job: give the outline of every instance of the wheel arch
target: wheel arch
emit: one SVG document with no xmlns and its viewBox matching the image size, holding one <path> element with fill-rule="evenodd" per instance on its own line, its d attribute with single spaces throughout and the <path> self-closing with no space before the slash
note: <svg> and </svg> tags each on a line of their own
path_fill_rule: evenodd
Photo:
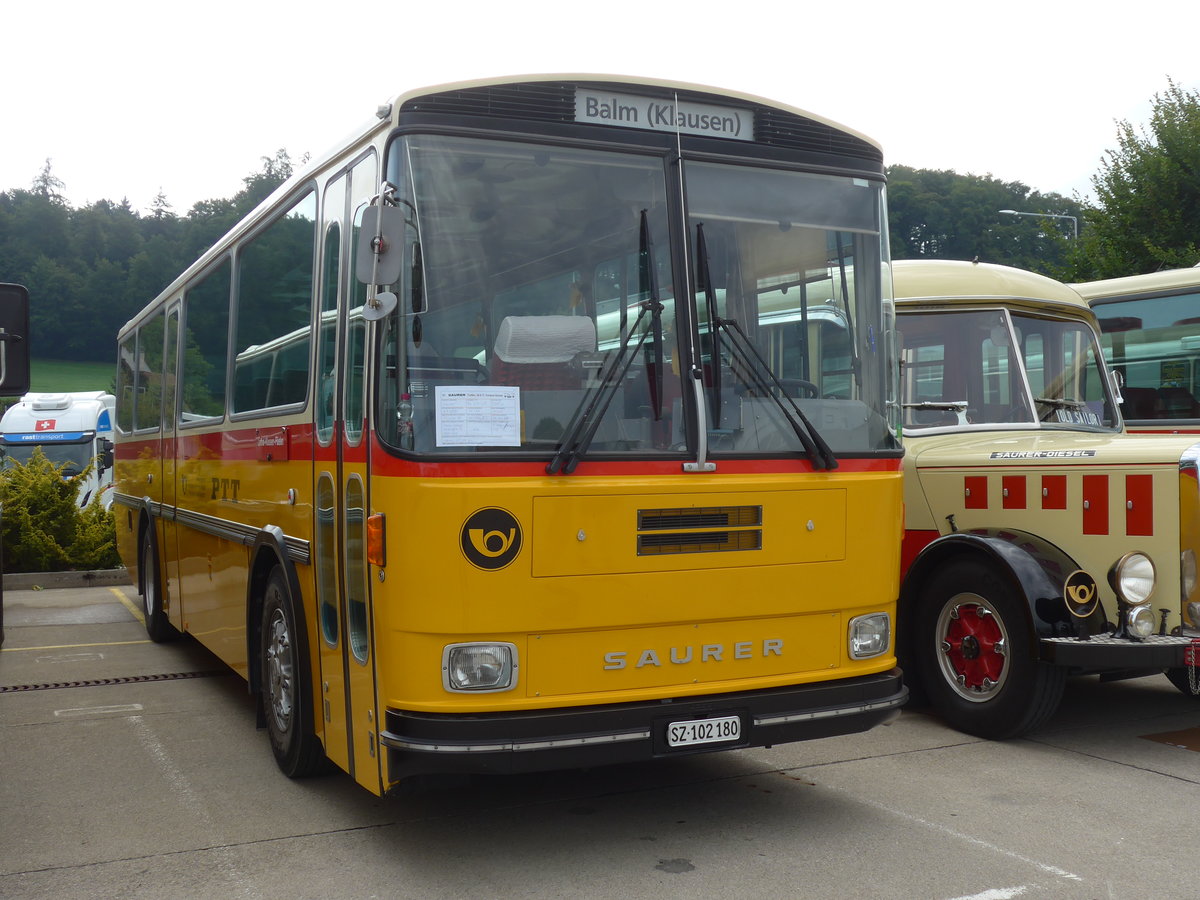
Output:
<svg viewBox="0 0 1200 900">
<path fill-rule="evenodd" d="M 152 507 L 154 502 L 148 497 L 144 497 L 135 506 L 137 513 L 136 538 L 137 558 L 137 589 L 139 595 L 144 595 L 146 586 L 147 568 L 146 561 L 142 555 L 142 548 L 144 539 L 148 533 L 152 551 L 156 560 L 162 560 L 162 555 L 160 551 L 158 530 Z M 161 570 L 159 576 L 161 583 Z"/>
<path fill-rule="evenodd" d="M 308 626 L 302 599 L 299 578 L 294 564 L 289 557 L 283 531 L 278 526 L 268 525 L 259 531 L 250 547 L 246 602 L 246 631 L 248 670 L 248 686 L 251 693 L 257 696 L 261 693 L 261 670 L 259 649 L 261 644 L 262 617 L 265 591 L 271 572 L 278 566 L 283 575 L 297 629 L 297 639 L 300 643 L 297 663 L 301 667 L 300 676 L 311 684 L 311 669 L 308 651 Z"/>
<path fill-rule="evenodd" d="M 1032 647 L 1037 648 L 1039 638 L 1060 636 L 1073 620 L 1062 597 L 1066 578 L 1080 567 L 1066 552 L 1038 535 L 1009 529 L 986 529 L 945 535 L 926 546 L 911 564 L 901 587 L 898 630 L 905 645 L 910 640 L 917 602 L 928 579 L 938 569 L 954 559 L 967 558 L 975 559 L 997 574 L 1022 599 Z"/>
</svg>

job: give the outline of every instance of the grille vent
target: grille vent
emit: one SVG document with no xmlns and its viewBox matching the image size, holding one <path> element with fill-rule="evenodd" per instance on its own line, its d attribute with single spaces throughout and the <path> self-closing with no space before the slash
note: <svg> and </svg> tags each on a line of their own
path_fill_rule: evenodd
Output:
<svg viewBox="0 0 1200 900">
<path fill-rule="evenodd" d="M 637 555 L 657 555 L 762 550 L 762 506 L 737 506 L 730 507 L 688 508 L 639 510 L 637 516 Z"/>
<path fill-rule="evenodd" d="M 572 123 L 575 116 L 575 84 L 559 82 L 533 82 L 487 86 L 442 92 L 411 99 L 403 105 L 402 112 L 438 113 L 465 116 L 497 116 L 532 121 Z M 836 153 L 881 163 L 883 153 L 872 144 L 821 122 L 771 107 L 750 104 L 756 119 L 755 140 L 758 144 L 823 154 Z M 728 106 L 747 105 L 724 97 L 695 92 L 680 91 L 680 100 Z M 607 88 L 619 93 L 642 93 L 669 96 L 663 92 L 637 85 L 608 84 L 588 86 Z"/>
</svg>

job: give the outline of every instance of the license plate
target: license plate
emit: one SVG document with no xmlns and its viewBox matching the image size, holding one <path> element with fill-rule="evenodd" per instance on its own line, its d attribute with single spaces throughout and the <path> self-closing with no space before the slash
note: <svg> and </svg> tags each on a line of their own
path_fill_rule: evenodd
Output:
<svg viewBox="0 0 1200 900">
<path fill-rule="evenodd" d="M 667 726 L 667 743 L 669 747 L 686 747 L 714 743 L 736 741 L 741 738 L 741 719 L 738 715 L 714 718 L 683 721 L 671 723 Z"/>
</svg>

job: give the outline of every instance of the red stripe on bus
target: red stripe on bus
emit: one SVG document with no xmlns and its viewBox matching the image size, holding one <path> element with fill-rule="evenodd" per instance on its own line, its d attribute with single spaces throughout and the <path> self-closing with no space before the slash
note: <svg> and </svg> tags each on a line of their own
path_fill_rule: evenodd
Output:
<svg viewBox="0 0 1200 900">
<path fill-rule="evenodd" d="M 495 477 L 546 477 L 546 461 L 438 461 L 429 459 L 415 460 L 403 459 L 378 451 L 374 457 L 373 471 L 382 475 L 430 478 Z M 817 471 L 808 463 L 791 460 L 718 460 L 715 475 L 815 474 L 836 481 L 839 474 L 894 473 L 901 469 L 901 459 L 840 459 L 838 468 L 829 472 Z M 633 460 L 625 461 L 581 462 L 572 475 L 554 477 L 621 476 L 678 476 L 682 474 L 682 460 L 664 461 Z"/>
<path fill-rule="evenodd" d="M 940 535 L 937 530 L 905 530 L 902 543 L 901 572 L 901 579 L 905 576 L 912 563 L 922 550 Z"/>
</svg>

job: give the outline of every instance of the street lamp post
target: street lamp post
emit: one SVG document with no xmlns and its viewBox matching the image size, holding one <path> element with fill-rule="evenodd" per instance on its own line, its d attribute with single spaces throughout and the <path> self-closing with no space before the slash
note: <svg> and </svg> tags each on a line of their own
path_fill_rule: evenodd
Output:
<svg viewBox="0 0 1200 900">
<path fill-rule="evenodd" d="M 1078 240 L 1078 220 L 1075 216 L 1034 212 L 1025 212 L 1008 209 L 1000 209 L 999 213 L 1008 215 L 1021 216 L 1027 216 L 1043 218 L 1065 219 L 1070 221 L 1072 225 L 1074 239 Z"/>
</svg>

